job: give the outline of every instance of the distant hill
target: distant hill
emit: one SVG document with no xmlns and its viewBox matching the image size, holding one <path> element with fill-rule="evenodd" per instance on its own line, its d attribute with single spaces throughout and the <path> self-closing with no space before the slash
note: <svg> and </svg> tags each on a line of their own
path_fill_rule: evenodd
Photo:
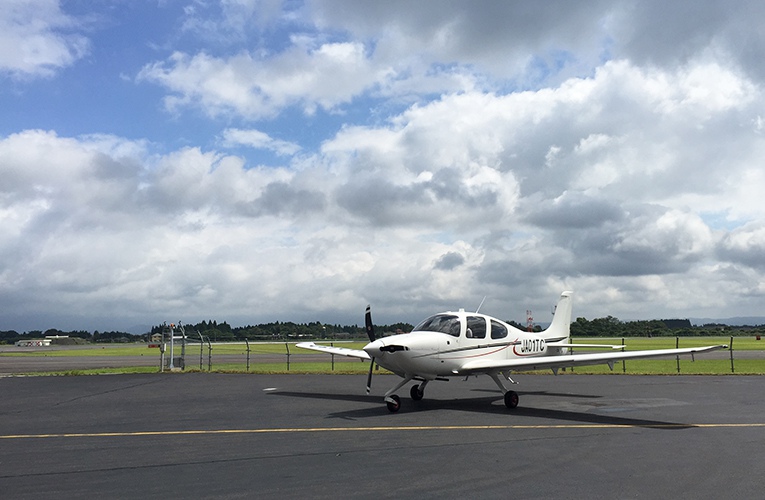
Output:
<svg viewBox="0 0 765 500">
<path fill-rule="evenodd" d="M 759 316 L 754 316 L 750 317 L 746 317 L 716 318 L 690 318 L 691 323 L 696 326 L 701 326 L 705 324 L 722 324 L 730 326 L 752 326 L 765 325 L 765 317 Z"/>
</svg>

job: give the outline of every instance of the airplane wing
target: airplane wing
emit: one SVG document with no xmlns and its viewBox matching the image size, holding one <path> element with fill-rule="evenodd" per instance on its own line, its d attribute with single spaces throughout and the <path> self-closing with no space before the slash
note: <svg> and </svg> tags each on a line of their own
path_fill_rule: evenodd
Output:
<svg viewBox="0 0 765 500">
<path fill-rule="evenodd" d="M 365 351 L 340 347 L 336 347 L 316 344 L 312 342 L 305 342 L 301 343 L 297 343 L 295 347 L 322 352 L 328 354 L 343 355 L 341 356 L 353 357 L 365 360 L 371 359 L 369 355 Z"/>
<path fill-rule="evenodd" d="M 618 345 L 596 344 L 585 344 L 557 343 L 547 343 L 547 347 L 564 348 L 598 348 L 618 350 L 624 348 L 624 345 Z"/>
<path fill-rule="evenodd" d="M 728 345 L 718 345 L 705 347 L 632 351 L 614 353 L 592 353 L 507 359 L 503 360 L 497 359 L 474 360 L 466 363 L 458 370 L 453 371 L 455 375 L 466 375 L 478 373 L 507 370 L 517 371 L 522 370 L 556 369 L 568 367 L 602 364 L 607 364 L 612 368 L 614 362 L 629 359 L 639 359 L 700 353 L 721 349 L 726 349 Z"/>
</svg>

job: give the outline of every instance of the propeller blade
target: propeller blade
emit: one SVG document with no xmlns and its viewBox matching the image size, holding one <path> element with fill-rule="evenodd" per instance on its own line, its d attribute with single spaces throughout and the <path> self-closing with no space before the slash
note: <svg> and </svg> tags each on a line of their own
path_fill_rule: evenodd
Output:
<svg viewBox="0 0 765 500">
<path fill-rule="evenodd" d="M 376 340 L 371 315 L 371 308 L 369 304 L 366 309 L 365 320 L 366 332 L 371 343 Z M 366 393 L 369 394 L 371 390 L 371 381 L 373 373 L 373 369 L 375 361 L 374 356 L 371 359 L 368 375 L 366 387 Z"/>
<path fill-rule="evenodd" d="M 366 332 L 369 338 L 370 342 L 374 342 L 376 340 L 374 332 L 374 328 L 372 323 L 371 312 L 371 308 L 369 304 L 366 309 L 365 320 L 366 328 Z"/>
<path fill-rule="evenodd" d="M 373 372 L 373 368 L 375 361 L 374 357 L 373 359 L 372 357 L 370 364 L 370 368 L 368 374 L 366 389 L 366 393 L 369 394 L 371 390 L 371 381 Z"/>
</svg>

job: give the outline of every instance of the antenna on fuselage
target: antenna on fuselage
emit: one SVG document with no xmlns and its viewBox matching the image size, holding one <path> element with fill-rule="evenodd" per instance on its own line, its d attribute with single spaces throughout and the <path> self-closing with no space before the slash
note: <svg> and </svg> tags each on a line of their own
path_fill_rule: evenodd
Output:
<svg viewBox="0 0 765 500">
<path fill-rule="evenodd" d="M 484 296 L 484 297 L 475 312 L 476 313 L 478 313 L 483 304 L 486 299 L 486 296 Z"/>
</svg>

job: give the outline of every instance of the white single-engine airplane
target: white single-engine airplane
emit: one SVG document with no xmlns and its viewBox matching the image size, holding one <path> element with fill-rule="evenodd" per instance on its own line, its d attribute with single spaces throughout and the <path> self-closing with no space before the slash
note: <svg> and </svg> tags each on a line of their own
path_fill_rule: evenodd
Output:
<svg viewBox="0 0 765 500">
<path fill-rule="evenodd" d="M 570 344 L 570 324 L 572 309 L 572 292 L 564 291 L 557 304 L 551 325 L 545 330 L 538 333 L 523 331 L 488 315 L 463 311 L 439 313 L 424 320 L 409 333 L 375 339 L 369 305 L 366 311 L 366 328 L 370 341 L 362 350 L 318 345 L 312 342 L 298 343 L 297 347 L 332 354 L 353 357 L 371 361 L 367 382 L 367 394 L 370 390 L 372 370 L 375 363 L 403 378 L 401 382 L 385 393 L 384 399 L 390 412 L 398 412 L 401 402 L 395 392 L 412 380 L 419 382 L 411 387 L 410 395 L 416 402 L 423 398 L 425 386 L 432 380 L 444 380 L 453 376 L 488 375 L 504 394 L 504 404 L 511 409 L 518 405 L 519 395 L 505 387 L 500 376 L 515 384 L 509 375 L 514 371 L 550 369 L 556 374 L 560 368 L 588 365 L 607 364 L 613 370 L 614 361 L 629 359 L 684 355 L 728 348 L 724 345 L 688 348 L 633 351 L 623 351 L 623 346 L 580 344 Z M 620 352 L 574 354 L 568 350 L 574 348 L 619 348 Z"/>
</svg>

